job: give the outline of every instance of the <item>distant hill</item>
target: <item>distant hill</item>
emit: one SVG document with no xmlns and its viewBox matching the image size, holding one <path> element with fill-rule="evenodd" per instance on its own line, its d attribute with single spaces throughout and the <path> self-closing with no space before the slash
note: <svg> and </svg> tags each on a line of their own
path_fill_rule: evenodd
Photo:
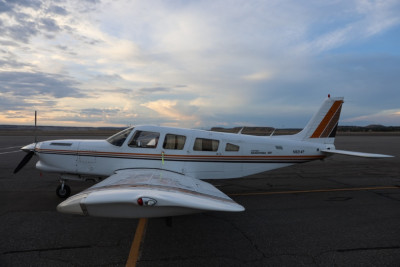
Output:
<svg viewBox="0 0 400 267">
<path fill-rule="evenodd" d="M 339 126 L 338 129 L 339 132 L 400 132 L 400 126 L 392 126 L 374 125 L 371 125 L 363 127 L 357 126 Z"/>
<path fill-rule="evenodd" d="M 239 127 L 229 128 L 217 127 L 213 127 L 210 131 L 222 132 L 239 133 L 241 130 L 241 133 L 246 134 L 263 136 L 267 136 L 272 134 L 275 135 L 286 135 L 295 134 L 303 129 L 292 128 L 284 129 L 276 129 L 272 127 Z M 400 126 L 394 126 L 372 125 L 363 127 L 361 126 L 338 126 L 337 134 L 360 133 L 400 133 Z"/>
<path fill-rule="evenodd" d="M 109 136 L 126 128 L 127 127 L 80 127 L 58 126 L 38 126 L 35 134 L 35 127 L 28 125 L 0 125 L 0 135 L 6 136 L 15 135 L 32 135 L 36 134 L 37 136 L 54 135 L 67 135 L 74 136 L 72 135 L 91 136 Z M 210 131 L 237 133 L 262 136 L 277 135 L 287 135 L 294 134 L 302 130 L 297 128 L 276 129 L 272 127 L 235 127 L 231 128 L 217 127 L 213 127 Z M 364 127 L 360 126 L 338 126 L 338 135 L 357 134 L 400 134 L 400 126 L 369 125 Z"/>
<path fill-rule="evenodd" d="M 23 125 L 0 125 L 0 135 L 32 135 L 36 134 L 37 136 L 52 135 L 76 135 L 105 136 L 109 136 L 122 130 L 127 127 L 79 127 L 57 126 L 39 126 L 38 125 L 36 129 L 35 126 Z"/>
<path fill-rule="evenodd" d="M 242 132 L 240 133 L 244 134 L 262 136 L 277 135 L 294 134 L 302 130 L 300 129 L 276 129 L 272 127 L 239 127 L 229 128 L 217 127 L 213 127 L 212 126 L 211 131 L 221 132 L 236 133 Z"/>
<path fill-rule="evenodd" d="M 105 130 L 124 129 L 127 127 L 80 127 L 60 126 L 37 126 L 37 130 L 40 131 L 46 131 L 50 130 L 55 131 L 55 130 L 64 131 L 77 131 L 98 130 Z M 0 130 L 34 130 L 36 126 L 26 125 L 0 125 Z"/>
</svg>

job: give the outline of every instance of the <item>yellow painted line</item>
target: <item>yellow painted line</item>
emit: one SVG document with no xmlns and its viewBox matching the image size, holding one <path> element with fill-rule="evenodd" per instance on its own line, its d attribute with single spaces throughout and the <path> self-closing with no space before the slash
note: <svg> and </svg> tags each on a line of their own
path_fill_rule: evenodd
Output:
<svg viewBox="0 0 400 267">
<path fill-rule="evenodd" d="M 373 190 L 394 189 L 400 189 L 400 187 L 398 186 L 384 186 L 380 187 L 369 187 L 351 188 L 347 188 L 327 189 L 305 190 L 282 191 L 268 192 L 256 192 L 242 193 L 238 193 L 228 194 L 231 196 L 242 196 L 263 195 L 267 195 L 288 194 L 309 193 L 327 192 L 348 191 L 356 191 Z"/>
<path fill-rule="evenodd" d="M 146 218 L 140 218 L 137 226 L 133 242 L 130 251 L 128 259 L 126 263 L 126 267 L 135 267 L 138 259 L 139 259 L 140 247 L 144 239 L 148 219 Z"/>
</svg>

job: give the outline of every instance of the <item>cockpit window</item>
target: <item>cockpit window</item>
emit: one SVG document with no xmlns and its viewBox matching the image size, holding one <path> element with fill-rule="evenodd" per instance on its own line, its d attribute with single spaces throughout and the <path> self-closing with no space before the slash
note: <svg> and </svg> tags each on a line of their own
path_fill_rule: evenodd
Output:
<svg viewBox="0 0 400 267">
<path fill-rule="evenodd" d="M 159 140 L 160 133 L 156 132 L 144 131 L 136 131 L 136 132 L 129 144 L 130 147 L 147 148 L 156 148 Z"/>
<path fill-rule="evenodd" d="M 134 128 L 133 126 L 122 131 L 117 133 L 106 139 L 110 144 L 117 146 L 122 146 L 126 139 L 132 131 Z"/>
</svg>

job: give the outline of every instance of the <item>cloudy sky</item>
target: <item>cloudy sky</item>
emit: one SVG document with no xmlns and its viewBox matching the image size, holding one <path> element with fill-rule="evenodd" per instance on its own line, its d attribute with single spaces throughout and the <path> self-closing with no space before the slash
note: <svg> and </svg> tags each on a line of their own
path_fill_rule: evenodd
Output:
<svg viewBox="0 0 400 267">
<path fill-rule="evenodd" d="M 339 0 L 335 1 L 298 1 L 294 0 L 236 1 L 219 0 L 201 1 L 108 1 L 104 0 L 68 1 L 58 0 L 50 1 L 30 0 L 8 1 L 0 0 L 0 124 L 33 124 L 34 110 L 38 110 L 40 125 L 101 126 L 119 126 L 147 124 L 202 128 L 213 126 L 244 126 L 303 127 L 328 94 L 345 97 L 340 125 L 366 125 L 371 124 L 400 125 L 400 1 Z"/>
</svg>

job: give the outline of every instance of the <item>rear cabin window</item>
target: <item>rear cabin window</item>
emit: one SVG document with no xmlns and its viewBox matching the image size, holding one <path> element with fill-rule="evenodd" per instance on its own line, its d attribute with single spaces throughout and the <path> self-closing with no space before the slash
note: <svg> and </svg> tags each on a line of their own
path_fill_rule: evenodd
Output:
<svg viewBox="0 0 400 267">
<path fill-rule="evenodd" d="M 195 151 L 216 151 L 218 150 L 219 142 L 218 140 L 209 139 L 201 138 L 196 138 L 193 149 Z"/>
<path fill-rule="evenodd" d="M 158 132 L 142 131 L 137 131 L 129 144 L 130 147 L 145 148 L 156 148 L 157 146 L 160 134 Z"/>
<path fill-rule="evenodd" d="M 227 143 L 225 149 L 225 151 L 235 152 L 239 151 L 239 147 L 240 148 L 238 145 L 230 144 L 232 143 Z"/>
<path fill-rule="evenodd" d="M 171 134 L 166 134 L 164 141 L 163 146 L 164 149 L 181 150 L 183 149 L 185 144 L 186 138 L 186 136 Z"/>
</svg>

